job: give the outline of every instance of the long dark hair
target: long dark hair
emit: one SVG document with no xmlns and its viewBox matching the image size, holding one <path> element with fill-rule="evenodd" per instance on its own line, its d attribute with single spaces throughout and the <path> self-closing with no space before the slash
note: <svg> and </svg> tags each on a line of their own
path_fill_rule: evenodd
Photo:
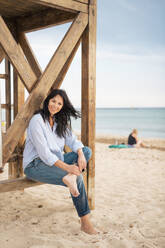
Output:
<svg viewBox="0 0 165 248">
<path fill-rule="evenodd" d="M 68 129 L 71 130 L 71 117 L 73 117 L 76 119 L 81 117 L 81 116 L 80 112 L 75 109 L 69 99 L 65 91 L 66 90 L 58 89 L 54 89 L 56 90 L 52 90 L 50 94 L 48 95 L 44 101 L 43 106 L 43 108 L 35 112 L 35 114 L 40 113 L 44 121 L 47 120 L 49 121 L 50 113 L 48 109 L 49 100 L 53 98 L 58 95 L 60 95 L 63 99 L 63 106 L 61 110 L 57 113 L 54 115 L 55 121 L 57 124 L 56 132 L 59 137 L 65 137 L 66 133 L 67 133 Z"/>
</svg>

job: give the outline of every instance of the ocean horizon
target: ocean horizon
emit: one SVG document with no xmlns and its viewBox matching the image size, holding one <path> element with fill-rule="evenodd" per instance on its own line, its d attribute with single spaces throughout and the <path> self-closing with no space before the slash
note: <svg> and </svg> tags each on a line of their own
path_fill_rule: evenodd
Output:
<svg viewBox="0 0 165 248">
<path fill-rule="evenodd" d="M 113 107 L 111 108 L 96 108 L 96 135 L 102 135 L 125 136 L 127 137 L 134 128 L 138 129 L 139 137 L 150 138 L 160 138 L 165 139 L 165 107 Z M 72 128 L 75 132 L 80 133 L 81 129 L 81 119 L 76 120 L 72 119 Z M 5 122 L 5 111 L 6 110 L 2 109 L 2 121 Z M 13 118 L 13 110 L 12 112 L 12 120 Z M 76 108 L 79 110 L 81 108 Z"/>
<path fill-rule="evenodd" d="M 112 107 L 114 108 L 96 108 L 96 135 L 105 135 L 128 136 L 129 134 L 134 128 L 138 129 L 139 137 L 150 138 L 165 138 L 165 107 L 124 107 L 116 107 L 118 108 Z M 81 120 L 72 120 L 72 127 L 75 132 L 80 132 L 81 128 Z"/>
</svg>

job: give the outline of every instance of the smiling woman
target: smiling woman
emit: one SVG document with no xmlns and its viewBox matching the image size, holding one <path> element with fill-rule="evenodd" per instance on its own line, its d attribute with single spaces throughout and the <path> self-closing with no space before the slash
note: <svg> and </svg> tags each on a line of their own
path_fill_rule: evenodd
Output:
<svg viewBox="0 0 165 248">
<path fill-rule="evenodd" d="M 56 95 L 54 98 L 50 99 L 48 106 L 48 109 L 50 113 L 51 118 L 52 117 L 57 113 L 60 111 L 63 106 L 63 99 L 60 95 Z"/>
<path fill-rule="evenodd" d="M 95 234 L 97 233 L 90 222 L 89 217 L 90 210 L 88 205 L 88 201 L 83 180 L 81 173 L 86 169 L 87 163 L 91 156 L 91 152 L 90 148 L 84 146 L 71 131 L 71 117 L 77 118 L 80 117 L 80 113 L 74 108 L 65 91 L 60 89 L 55 89 L 48 95 L 43 104 L 43 108 L 38 110 L 31 119 L 27 131 L 27 135 L 25 147 L 23 155 L 23 160 L 24 172 L 28 178 L 45 183 L 57 185 L 66 186 L 69 188 L 72 198 L 74 204 L 78 214 L 81 219 L 81 230 L 90 234 Z M 64 144 L 71 148 L 72 152 L 64 154 Z"/>
</svg>

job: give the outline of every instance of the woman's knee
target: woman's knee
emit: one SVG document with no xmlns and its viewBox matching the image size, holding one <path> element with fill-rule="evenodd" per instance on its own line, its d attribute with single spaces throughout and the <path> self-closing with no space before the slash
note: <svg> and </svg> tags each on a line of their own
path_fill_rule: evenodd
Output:
<svg viewBox="0 0 165 248">
<path fill-rule="evenodd" d="M 84 148 L 83 146 L 83 152 L 85 157 L 87 161 L 88 162 L 92 155 L 92 151 L 89 147 L 85 146 Z"/>
<path fill-rule="evenodd" d="M 77 177 L 77 185 L 79 186 L 83 183 L 84 183 L 83 179 L 83 175 L 82 174 L 78 176 Z"/>
</svg>

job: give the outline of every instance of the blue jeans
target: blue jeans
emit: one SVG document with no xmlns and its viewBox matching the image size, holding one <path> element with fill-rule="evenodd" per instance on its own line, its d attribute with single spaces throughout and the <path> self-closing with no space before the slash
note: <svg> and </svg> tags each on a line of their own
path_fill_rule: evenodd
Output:
<svg viewBox="0 0 165 248">
<path fill-rule="evenodd" d="M 67 186 L 63 183 L 62 178 L 69 173 L 61 169 L 56 166 L 49 166 L 44 163 L 40 158 L 36 158 L 25 168 L 24 172 L 27 177 L 33 180 L 38 181 L 45 183 L 58 185 Z M 71 193 L 73 202 L 79 216 L 80 217 L 84 216 L 90 212 L 89 206 L 84 184 L 82 175 L 81 175 L 77 177 L 77 184 L 80 195 L 77 197 L 73 197 Z M 71 165 L 71 164 L 76 163 L 77 163 L 78 159 L 78 157 L 77 153 L 73 152 L 69 152 L 69 153 L 64 154 L 64 162 Z M 91 149 L 87 147 L 83 147 L 82 149 L 87 162 L 88 162 L 91 156 Z"/>
</svg>

